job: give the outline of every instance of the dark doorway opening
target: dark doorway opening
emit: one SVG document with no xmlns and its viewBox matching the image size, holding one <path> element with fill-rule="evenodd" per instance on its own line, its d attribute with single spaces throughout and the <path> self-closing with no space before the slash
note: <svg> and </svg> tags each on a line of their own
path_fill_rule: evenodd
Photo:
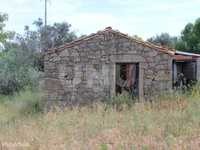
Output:
<svg viewBox="0 0 200 150">
<path fill-rule="evenodd" d="M 174 61 L 173 64 L 173 87 L 178 87 L 190 85 L 194 83 L 197 79 L 197 65 L 195 61 Z"/>
<path fill-rule="evenodd" d="M 116 66 L 116 94 L 122 94 L 124 92 L 128 92 L 131 97 L 138 97 L 139 93 L 139 63 L 117 63 Z"/>
</svg>

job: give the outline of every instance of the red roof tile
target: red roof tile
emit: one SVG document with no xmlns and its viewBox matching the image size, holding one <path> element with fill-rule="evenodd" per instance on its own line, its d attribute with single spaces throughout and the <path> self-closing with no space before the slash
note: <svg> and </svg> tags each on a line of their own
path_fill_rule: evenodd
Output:
<svg viewBox="0 0 200 150">
<path fill-rule="evenodd" d="M 87 41 L 94 37 L 100 35 L 98 34 L 107 33 L 113 33 L 128 39 L 133 41 L 139 44 L 142 44 L 144 46 L 155 49 L 161 52 L 166 53 L 170 55 L 174 55 L 175 53 L 175 49 L 172 49 L 164 47 L 158 46 L 149 42 L 147 42 L 140 40 L 134 38 L 129 36 L 126 34 L 120 32 L 116 30 L 113 30 L 112 27 L 108 27 L 101 31 L 96 32 L 98 33 L 94 33 L 88 36 L 81 38 L 80 38 L 69 43 L 67 43 L 61 46 L 54 48 L 50 49 L 45 53 L 52 53 L 64 50 L 64 49 L 72 47 L 79 44 L 84 41 Z"/>
</svg>

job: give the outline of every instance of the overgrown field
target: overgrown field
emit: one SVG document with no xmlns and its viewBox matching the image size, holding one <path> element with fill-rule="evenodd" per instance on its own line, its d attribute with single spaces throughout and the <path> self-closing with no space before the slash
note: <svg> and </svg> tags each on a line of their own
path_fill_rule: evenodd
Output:
<svg viewBox="0 0 200 150">
<path fill-rule="evenodd" d="M 131 106 L 126 103 L 123 103 L 123 97 L 116 99 L 117 103 L 107 104 L 95 104 L 92 106 L 77 108 L 69 108 L 62 111 L 58 109 L 47 113 L 42 112 L 39 104 L 40 98 L 40 94 L 27 91 L 14 96 L 6 97 L 0 97 L 1 101 L 0 108 L 0 134 L 1 148 L 5 149 L 46 150 L 131 150 L 154 150 L 159 149 L 168 150 L 172 149 L 189 150 L 191 149 L 196 150 L 200 150 L 200 87 L 198 84 L 190 91 L 183 94 L 179 92 L 168 94 L 164 94 L 160 97 L 155 98 L 153 102 L 144 102 L 136 103 Z"/>
</svg>

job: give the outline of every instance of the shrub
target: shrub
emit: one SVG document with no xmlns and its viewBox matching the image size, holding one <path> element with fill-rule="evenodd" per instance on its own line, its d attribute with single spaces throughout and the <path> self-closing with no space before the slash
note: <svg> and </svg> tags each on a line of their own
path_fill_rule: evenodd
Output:
<svg viewBox="0 0 200 150">
<path fill-rule="evenodd" d="M 108 146 L 106 144 L 102 144 L 101 143 L 100 150 L 108 150 Z"/>
<path fill-rule="evenodd" d="M 16 92 L 19 92 L 20 90 L 24 90 L 26 86 L 33 87 L 37 87 L 40 74 L 33 66 L 33 63 L 32 56 L 31 52 L 26 51 L 17 49 L 11 49 L 11 50 L 3 52 L 0 55 L 0 94 L 6 95 L 13 94 Z"/>
<path fill-rule="evenodd" d="M 19 92 L 20 93 L 15 93 L 14 95 L 10 96 L 2 96 L 0 97 L 1 103 L 1 105 L 5 107 L 9 112 L 7 112 L 12 114 L 10 118 L 14 117 L 15 116 L 20 116 L 18 117 L 24 116 L 36 114 L 42 112 L 41 99 L 41 93 L 37 91 L 34 92 L 28 89 L 27 90 Z"/>
<path fill-rule="evenodd" d="M 196 84 L 192 86 L 190 92 L 192 97 L 196 97 L 199 98 L 200 96 L 200 82 L 197 82 Z"/>
</svg>

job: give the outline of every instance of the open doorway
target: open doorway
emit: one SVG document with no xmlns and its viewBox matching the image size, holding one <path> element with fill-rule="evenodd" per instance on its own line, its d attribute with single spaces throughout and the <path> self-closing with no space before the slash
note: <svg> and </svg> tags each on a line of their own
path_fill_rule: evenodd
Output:
<svg viewBox="0 0 200 150">
<path fill-rule="evenodd" d="M 123 92 L 129 93 L 130 96 L 134 98 L 139 96 L 139 63 L 117 63 L 116 66 L 116 92 L 117 96 L 119 94 L 125 93 Z"/>
<path fill-rule="evenodd" d="M 197 80 L 197 68 L 196 64 L 197 65 L 195 61 L 174 61 L 173 64 L 173 87 L 180 87 L 189 85 L 193 83 Z"/>
</svg>

